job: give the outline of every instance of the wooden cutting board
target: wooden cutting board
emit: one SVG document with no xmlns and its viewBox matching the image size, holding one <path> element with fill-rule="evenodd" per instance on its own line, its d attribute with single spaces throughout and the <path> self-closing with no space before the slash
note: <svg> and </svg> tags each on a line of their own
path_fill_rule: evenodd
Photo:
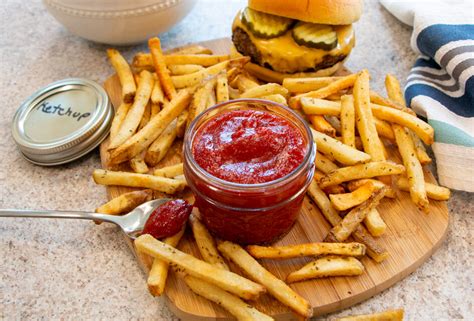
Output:
<svg viewBox="0 0 474 321">
<path fill-rule="evenodd" d="M 441 244 L 446 237 L 449 219 L 446 202 L 430 201 L 430 214 L 427 215 L 419 211 L 411 201 L 408 193 L 399 191 L 396 199 L 384 199 L 378 208 L 388 227 L 386 233 L 377 239 L 390 253 L 389 258 L 379 264 L 366 257 L 361 260 L 367 270 L 359 277 L 334 277 L 301 282 L 293 284 L 290 286 L 310 302 L 316 316 L 343 309 L 369 298 L 389 287 L 405 277 L 426 261 Z M 165 297 L 170 309 L 183 320 L 189 321 L 231 320 L 232 318 L 225 310 L 190 291 L 184 283 L 171 272 L 167 281 Z M 316 206 L 306 197 L 298 220 L 289 234 L 275 244 L 283 245 L 322 241 L 330 227 Z M 272 316 L 277 320 L 287 321 L 296 320 L 295 316 L 284 306 L 267 294 L 254 303 L 257 309 Z M 310 257 L 288 260 L 260 260 L 262 264 L 279 278 L 284 279 L 289 273 L 298 269 L 310 261 Z M 121 91 L 119 81 L 115 75 L 106 80 L 104 86 L 115 108 L 119 107 L 121 100 Z M 216 53 L 229 53 L 230 39 L 218 39 L 198 44 L 209 47 Z M 176 163 L 181 161 L 181 142 L 177 142 L 157 168 Z M 189 230 L 179 245 L 179 249 L 199 257 L 201 257 Z M 107 188 L 109 199 L 132 190 L 132 188 L 111 186 Z M 104 168 L 107 163 L 108 154 L 106 150 L 108 139 L 101 146 L 101 157 Z M 136 256 L 145 272 L 149 270 L 149 259 Z M 436 182 L 431 173 L 425 172 L 428 181 Z M 180 197 L 193 198 L 188 191 Z M 125 237 L 135 255 L 136 253 L 132 243 Z M 143 286 L 147 285 L 144 277 Z M 127 165 L 122 165 L 125 171 Z"/>
</svg>

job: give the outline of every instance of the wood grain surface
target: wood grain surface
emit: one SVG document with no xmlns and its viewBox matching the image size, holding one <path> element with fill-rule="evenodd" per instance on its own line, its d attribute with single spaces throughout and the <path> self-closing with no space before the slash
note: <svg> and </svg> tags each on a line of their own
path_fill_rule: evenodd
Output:
<svg viewBox="0 0 474 321">
<path fill-rule="evenodd" d="M 377 208 L 388 226 L 386 233 L 377 239 L 390 253 L 389 258 L 379 264 L 366 257 L 361 260 L 367 270 L 359 277 L 334 277 L 301 282 L 293 284 L 290 286 L 310 302 L 316 316 L 345 308 L 372 297 L 407 276 L 429 258 L 446 237 L 448 226 L 448 213 L 446 202 L 430 201 L 430 214 L 427 215 L 419 211 L 411 201 L 408 193 L 397 191 L 397 199 L 384 199 Z M 165 296 L 169 307 L 180 319 L 193 321 L 228 320 L 233 319 L 225 310 L 205 299 L 196 295 L 188 289 L 184 282 L 171 272 L 168 278 Z M 322 241 L 331 228 L 318 209 L 306 196 L 297 222 L 290 232 L 276 245 L 284 245 Z M 289 321 L 298 319 L 287 308 L 268 295 L 264 295 L 257 301 L 252 303 L 261 311 L 273 316 L 277 320 Z M 309 257 L 287 260 L 259 260 L 265 267 L 279 278 L 284 279 L 289 273 L 298 269 L 311 260 Z M 119 106 L 121 99 L 120 83 L 115 75 L 105 81 L 104 86 L 115 108 Z M 182 142 L 177 142 L 172 148 L 165 158 L 156 168 L 176 163 L 181 161 Z M 209 47 L 216 53 L 229 53 L 230 39 L 218 39 L 198 44 Z M 191 234 L 187 231 L 179 246 L 182 251 L 201 257 Z M 107 188 L 109 199 L 132 190 L 132 188 L 111 186 Z M 106 140 L 101 146 L 101 154 L 102 166 L 106 167 L 108 157 Z M 146 274 L 150 264 L 148 258 L 136 257 Z M 190 192 L 186 190 L 183 195 L 176 196 L 192 199 Z M 427 181 L 436 181 L 430 172 L 426 172 Z M 132 251 L 136 254 L 132 244 L 125 238 Z M 142 285 L 146 287 L 146 277 Z M 121 169 L 127 170 L 126 164 Z M 158 193 L 154 197 L 163 196 Z"/>
</svg>

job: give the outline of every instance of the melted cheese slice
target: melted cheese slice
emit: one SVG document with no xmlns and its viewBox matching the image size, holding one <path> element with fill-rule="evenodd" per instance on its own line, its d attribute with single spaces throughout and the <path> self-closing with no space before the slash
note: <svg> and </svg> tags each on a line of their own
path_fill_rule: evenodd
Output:
<svg viewBox="0 0 474 321">
<path fill-rule="evenodd" d="M 239 12 L 233 22 L 232 30 L 240 28 L 246 31 L 253 43 L 261 54 L 262 62 L 270 64 L 274 70 L 281 72 L 290 72 L 305 71 L 312 68 L 323 60 L 326 55 L 336 56 L 341 55 L 348 56 L 354 44 L 355 40 L 354 33 L 352 25 L 334 26 L 338 39 L 338 43 L 336 47 L 329 51 L 311 48 L 299 45 L 295 42 L 291 34 L 291 30 L 287 31 L 284 35 L 274 38 L 269 39 L 257 38 L 252 33 L 241 21 L 241 12 Z"/>
</svg>

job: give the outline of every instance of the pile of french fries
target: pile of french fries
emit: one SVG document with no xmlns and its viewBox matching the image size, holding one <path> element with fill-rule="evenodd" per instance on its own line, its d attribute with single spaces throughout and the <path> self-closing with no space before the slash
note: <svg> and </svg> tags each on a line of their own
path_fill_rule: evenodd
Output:
<svg viewBox="0 0 474 321">
<path fill-rule="evenodd" d="M 99 207 L 96 211 L 113 215 L 123 214 L 153 197 L 153 190 L 172 195 L 186 188 L 182 163 L 163 167 L 162 161 L 173 145 L 178 143 L 190 123 L 201 113 L 217 103 L 238 98 L 254 98 L 271 100 L 296 110 L 309 121 L 318 152 L 315 163 L 315 176 L 307 192 L 332 227 L 323 242 L 271 247 L 253 245 L 245 248 L 231 242 L 215 240 L 199 219 L 199 212 L 195 210 L 188 221 L 202 258 L 195 257 L 176 249 L 186 229 L 162 241 L 143 234 L 134 241 L 137 251 L 150 270 L 147 282 L 150 294 L 158 296 L 164 293 L 169 266 L 182 278 L 192 291 L 220 305 L 240 320 L 274 320 L 243 300 L 254 300 L 266 291 L 302 318 L 311 317 L 312 309 L 308 302 L 286 284 L 316 278 L 336 276 L 356 276 L 363 273 L 364 267 L 359 259 L 366 254 L 378 263 L 390 255 L 377 241 L 377 237 L 385 233 L 387 226 L 377 208 L 382 198 L 396 198 L 398 190 L 409 192 L 412 200 L 422 212 L 429 212 L 429 200 L 447 200 L 451 194 L 448 189 L 425 181 L 423 166 L 432 162 L 423 145 L 433 143 L 433 129 L 405 106 L 399 83 L 391 74 L 385 78 L 388 99 L 370 89 L 369 74 L 366 70 L 345 76 L 313 78 L 287 78 L 281 83 L 263 83 L 244 69 L 249 57 L 232 58 L 228 55 L 214 55 L 211 50 L 200 46 L 190 46 L 169 54 L 163 54 L 158 37 L 149 40 L 150 53 L 138 53 L 130 66 L 117 50 L 109 49 L 107 53 L 120 81 L 123 101 L 117 110 L 111 127 L 107 170 L 94 170 L 93 177 L 97 184 L 136 187 L 145 189 L 124 194 Z M 288 259 L 305 256 L 317 258 L 300 269 L 289 274 L 284 282 L 265 269 L 256 259 Z M 374 316 L 371 320 L 380 320 L 392 313 L 395 320 L 401 320 L 404 313 L 397 310 Z M 230 270 L 228 261 L 233 262 L 246 277 Z"/>
</svg>

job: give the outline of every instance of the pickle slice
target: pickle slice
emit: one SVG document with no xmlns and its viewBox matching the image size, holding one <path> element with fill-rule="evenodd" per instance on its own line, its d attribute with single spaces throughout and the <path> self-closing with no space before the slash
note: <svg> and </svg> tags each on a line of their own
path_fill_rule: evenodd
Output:
<svg viewBox="0 0 474 321">
<path fill-rule="evenodd" d="M 328 25 L 308 23 L 306 22 L 298 22 L 292 31 L 292 35 L 296 43 L 307 47 L 325 50 L 330 50 L 336 47 L 338 42 L 336 33 L 332 26 Z"/>
<path fill-rule="evenodd" d="M 257 37 L 262 38 L 272 38 L 280 36 L 284 34 L 291 26 L 294 20 L 287 18 L 273 15 L 257 11 L 247 7 L 243 12 L 242 17 L 242 21 L 247 28 Z"/>
</svg>

